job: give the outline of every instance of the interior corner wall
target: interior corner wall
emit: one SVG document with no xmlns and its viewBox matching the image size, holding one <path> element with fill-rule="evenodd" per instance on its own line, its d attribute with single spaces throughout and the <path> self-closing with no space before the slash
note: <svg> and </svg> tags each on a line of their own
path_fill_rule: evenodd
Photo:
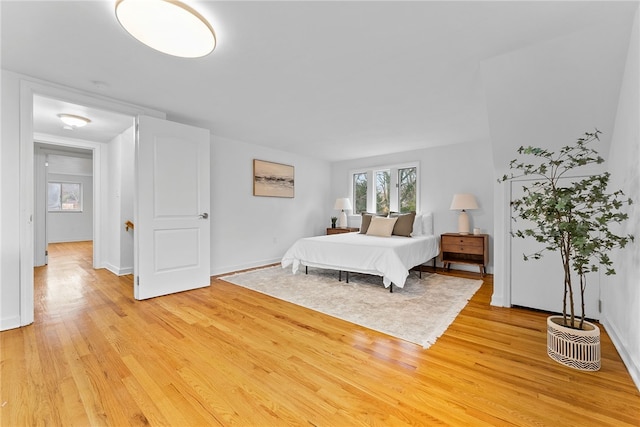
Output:
<svg viewBox="0 0 640 427">
<path fill-rule="evenodd" d="M 134 174 L 135 134 L 132 126 L 111 140 L 108 144 L 108 174 L 109 178 L 106 184 L 107 201 L 106 206 L 107 213 L 106 218 L 107 261 L 105 265 L 108 270 L 118 275 L 131 274 L 133 270 L 134 249 L 133 244 L 133 229 L 126 230 L 124 224 L 128 220 L 133 222 L 134 188 Z"/>
<path fill-rule="evenodd" d="M 20 156 L 20 120 L 19 116 L 20 94 L 20 79 L 15 75 L 2 70 L 0 97 L 1 106 L 0 113 L 1 123 L 0 166 L 0 201 L 1 205 L 0 230 L 2 237 L 0 241 L 0 330 L 20 327 L 20 206 L 17 202 L 20 198 L 20 165 L 18 160 Z"/>
<path fill-rule="evenodd" d="M 604 132 L 599 150 L 605 159 L 608 154 L 626 55 L 631 19 L 624 23 L 610 23 L 587 27 L 578 32 L 547 40 L 482 61 L 481 69 L 489 122 L 494 180 L 509 172 L 509 162 L 516 157 L 518 147 L 529 145 L 555 149 L 574 140 L 586 131 L 592 131 L 594 126 Z M 507 184 L 494 184 L 495 272 L 492 305 L 511 306 L 510 291 L 511 283 L 510 192 Z"/>
<path fill-rule="evenodd" d="M 436 236 L 448 232 L 456 232 L 458 225 L 458 213 L 449 209 L 454 193 L 471 193 L 475 195 L 480 208 L 469 212 L 471 228 L 477 227 L 490 236 L 489 261 L 487 271 L 493 274 L 493 166 L 489 141 L 475 141 L 461 144 L 435 147 L 407 152 L 336 162 L 332 164 L 330 200 L 323 207 L 323 223 L 328 226 L 330 216 L 336 216 L 336 211 L 332 209 L 335 198 L 349 196 L 350 174 L 353 170 L 413 162 L 419 162 L 420 195 L 418 211 L 423 212 L 434 212 L 434 232 Z M 478 272 L 477 267 L 458 264 L 453 264 L 452 268 Z M 351 215 L 349 219 L 349 226 L 359 226 L 359 217 Z"/>
<path fill-rule="evenodd" d="M 279 262 L 288 248 L 299 238 L 322 234 L 326 225 L 326 207 L 330 199 L 330 164 L 325 161 L 212 135 L 211 158 L 211 274 L 216 275 L 248 268 Z M 253 159 L 270 161 L 294 166 L 295 198 L 261 197 L 253 196 Z"/>
<path fill-rule="evenodd" d="M 107 202 L 104 209 L 106 213 L 104 223 L 106 246 L 107 250 L 105 262 L 105 267 L 115 274 L 119 274 L 120 266 L 120 258 L 121 246 L 119 228 L 121 218 L 120 209 L 121 174 L 122 166 L 121 162 L 122 140 L 122 135 L 118 135 L 107 144 L 107 176 L 109 177 L 104 186 Z"/>
<path fill-rule="evenodd" d="M 123 224 L 127 221 L 133 222 L 134 218 L 134 199 L 135 177 L 135 131 L 133 126 L 121 134 L 120 145 L 121 143 L 120 158 L 121 167 L 120 184 L 120 199 L 119 222 L 117 226 L 120 238 L 120 248 L 119 259 L 120 267 L 119 274 L 132 274 L 134 265 L 134 242 L 132 229 L 126 230 Z"/>
<path fill-rule="evenodd" d="M 635 235 L 636 241 L 625 249 L 614 251 L 611 257 L 617 274 L 612 276 L 602 275 L 603 324 L 613 341 L 637 386 L 640 390 L 640 315 L 640 225 L 640 171 L 638 167 L 640 161 L 640 56 L 639 12 L 637 10 L 630 39 L 626 64 L 619 100 L 607 170 L 611 172 L 610 190 L 622 189 L 634 202 L 628 209 L 629 219 L 616 231 L 621 234 L 630 234 Z"/>
</svg>

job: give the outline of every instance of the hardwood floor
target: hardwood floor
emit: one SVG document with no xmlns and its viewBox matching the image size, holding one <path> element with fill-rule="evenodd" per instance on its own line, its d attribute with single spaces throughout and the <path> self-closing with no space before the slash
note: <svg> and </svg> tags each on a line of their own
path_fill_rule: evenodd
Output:
<svg viewBox="0 0 640 427">
<path fill-rule="evenodd" d="M 1 377 L 0 422 L 2 426 L 52 425 L 56 426 L 139 425 L 205 426 L 216 425 L 266 426 L 277 425 L 432 425 L 609 426 L 640 425 L 640 395 L 605 332 L 602 337 L 602 370 L 593 374 L 562 367 L 546 356 L 545 314 L 525 310 L 491 307 L 492 276 L 486 276 L 482 287 L 442 337 L 429 350 L 213 278 L 209 288 L 143 301 L 134 301 L 131 276 L 119 277 L 91 267 L 91 243 L 50 245 L 50 265 L 35 270 L 35 324 L 1 333 Z"/>
</svg>

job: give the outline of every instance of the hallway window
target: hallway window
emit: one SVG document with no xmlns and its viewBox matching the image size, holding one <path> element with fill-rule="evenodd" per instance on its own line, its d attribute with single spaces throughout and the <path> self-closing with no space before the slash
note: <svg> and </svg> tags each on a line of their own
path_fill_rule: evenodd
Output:
<svg viewBox="0 0 640 427">
<path fill-rule="evenodd" d="M 82 183 L 64 182 L 48 182 L 48 212 L 82 212 Z"/>
</svg>

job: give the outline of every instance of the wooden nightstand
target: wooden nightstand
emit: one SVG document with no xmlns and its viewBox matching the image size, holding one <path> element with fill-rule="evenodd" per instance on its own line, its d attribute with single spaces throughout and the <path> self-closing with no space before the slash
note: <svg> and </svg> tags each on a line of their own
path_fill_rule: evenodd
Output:
<svg viewBox="0 0 640 427">
<path fill-rule="evenodd" d="M 449 269 L 451 264 L 470 264 L 479 266 L 481 276 L 484 276 L 489 259 L 488 246 L 489 236 L 486 234 L 470 234 L 464 235 L 456 233 L 446 233 L 441 235 L 440 252 L 440 256 L 445 268 Z"/>
<path fill-rule="evenodd" d="M 326 234 L 328 235 L 353 232 L 358 232 L 360 228 L 354 227 L 337 227 L 335 228 L 327 228 L 326 230 Z"/>
</svg>

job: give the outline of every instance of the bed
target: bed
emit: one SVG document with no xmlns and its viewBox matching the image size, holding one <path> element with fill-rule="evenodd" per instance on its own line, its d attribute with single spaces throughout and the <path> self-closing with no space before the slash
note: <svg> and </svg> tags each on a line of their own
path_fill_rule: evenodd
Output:
<svg viewBox="0 0 640 427">
<path fill-rule="evenodd" d="M 424 234 L 408 237 L 393 235 L 386 237 L 373 236 L 356 232 L 304 238 L 298 240 L 289 248 L 283 257 L 281 263 L 283 268 L 291 267 L 294 274 L 299 271 L 300 266 L 311 267 L 336 270 L 340 272 L 354 272 L 382 276 L 384 286 L 392 290 L 394 285 L 403 288 L 410 269 L 435 258 L 439 253 L 439 239 L 432 234 Z"/>
</svg>

